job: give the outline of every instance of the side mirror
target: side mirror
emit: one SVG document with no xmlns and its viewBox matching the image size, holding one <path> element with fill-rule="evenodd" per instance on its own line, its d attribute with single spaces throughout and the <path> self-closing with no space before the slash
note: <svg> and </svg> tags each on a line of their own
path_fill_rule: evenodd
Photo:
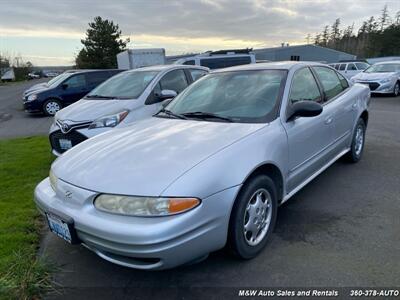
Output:
<svg viewBox="0 0 400 300">
<path fill-rule="evenodd" d="M 68 88 L 68 84 L 64 83 L 63 82 L 62 87 L 64 90 Z"/>
<path fill-rule="evenodd" d="M 177 92 L 173 90 L 169 90 L 165 89 L 166 90 L 162 90 L 158 95 L 157 93 L 157 96 L 160 100 L 171 99 L 175 98 L 177 96 Z"/>
<path fill-rule="evenodd" d="M 322 105 L 316 102 L 312 101 L 299 101 L 294 103 L 288 111 L 287 120 L 291 120 L 297 117 L 312 117 L 317 116 L 321 113 L 323 109 Z"/>
</svg>

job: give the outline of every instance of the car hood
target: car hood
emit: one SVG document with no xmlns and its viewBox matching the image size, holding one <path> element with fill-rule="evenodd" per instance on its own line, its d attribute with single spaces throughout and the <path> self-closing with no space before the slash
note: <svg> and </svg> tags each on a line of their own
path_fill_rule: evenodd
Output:
<svg viewBox="0 0 400 300">
<path fill-rule="evenodd" d="M 377 73 L 367 73 L 361 72 L 353 77 L 353 78 L 358 80 L 377 81 L 382 80 L 382 79 L 390 77 L 396 74 L 395 72 Z"/>
<path fill-rule="evenodd" d="M 134 123 L 126 128 L 115 129 L 88 140 L 69 150 L 55 161 L 52 166 L 53 173 L 62 180 L 74 185 L 87 189 L 103 193 L 150 196 L 158 196 L 179 177 L 199 163 L 214 154 L 266 125 L 262 124 L 254 124 L 211 122 L 158 118 L 154 117 Z M 168 195 L 172 196 L 191 196 L 189 195 Z"/>
<path fill-rule="evenodd" d="M 47 90 L 48 88 L 47 83 L 38 83 L 40 84 L 36 84 L 29 88 L 30 89 L 25 90 L 24 95 L 28 95 L 32 93 L 33 92 L 35 92 L 43 90 Z"/>
<path fill-rule="evenodd" d="M 57 113 L 56 118 L 63 121 L 68 120 L 75 122 L 85 122 L 92 121 L 102 116 L 114 114 L 126 109 L 128 105 L 133 101 L 131 100 L 87 100 L 83 99 L 71 105 L 64 108 Z"/>
</svg>

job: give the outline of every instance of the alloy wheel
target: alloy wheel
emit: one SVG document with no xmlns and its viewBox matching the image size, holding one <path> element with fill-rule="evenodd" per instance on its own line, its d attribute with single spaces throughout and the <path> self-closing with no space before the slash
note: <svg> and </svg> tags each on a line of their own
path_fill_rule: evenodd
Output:
<svg viewBox="0 0 400 300">
<path fill-rule="evenodd" d="M 261 188 L 256 191 L 250 198 L 247 204 L 244 216 L 243 225 L 243 232 L 245 239 L 246 243 L 251 246 L 257 246 L 264 238 L 268 231 L 272 216 L 272 201 L 270 193 L 265 189 Z"/>
</svg>

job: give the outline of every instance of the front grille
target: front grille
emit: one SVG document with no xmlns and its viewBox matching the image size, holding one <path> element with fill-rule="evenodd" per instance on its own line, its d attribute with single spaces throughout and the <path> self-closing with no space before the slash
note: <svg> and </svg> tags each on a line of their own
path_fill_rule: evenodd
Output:
<svg viewBox="0 0 400 300">
<path fill-rule="evenodd" d="M 73 147 L 78 144 L 86 140 L 88 138 L 74 130 L 71 131 L 65 134 L 59 130 L 50 134 L 50 143 L 53 149 L 59 153 L 62 153 L 68 150 L 64 147 L 61 146 L 60 140 L 64 140 L 71 141 L 71 146 Z"/>
<path fill-rule="evenodd" d="M 368 85 L 371 91 L 376 90 L 380 85 L 379 83 L 375 82 L 360 82 L 367 85 Z"/>
</svg>

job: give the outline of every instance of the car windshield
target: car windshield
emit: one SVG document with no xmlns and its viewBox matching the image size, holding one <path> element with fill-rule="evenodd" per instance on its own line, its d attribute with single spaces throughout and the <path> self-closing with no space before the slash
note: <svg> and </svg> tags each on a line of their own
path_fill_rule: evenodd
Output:
<svg viewBox="0 0 400 300">
<path fill-rule="evenodd" d="M 395 64 L 391 63 L 393 64 L 379 64 L 373 65 L 368 68 L 363 72 L 367 73 L 379 73 L 396 72 L 400 72 L 400 64 Z"/>
<path fill-rule="evenodd" d="M 47 85 L 50 87 L 54 87 L 58 85 L 58 84 L 62 82 L 73 74 L 74 73 L 64 73 L 59 75 L 47 82 Z"/>
<path fill-rule="evenodd" d="M 141 95 L 148 85 L 155 77 L 160 71 L 127 71 L 114 76 L 109 79 L 91 91 L 85 98 L 98 99 L 133 99 L 137 98 Z"/>
<path fill-rule="evenodd" d="M 246 122 L 251 123 L 271 122 L 276 116 L 280 95 L 286 76 L 286 71 L 282 70 L 260 70 L 255 71 L 244 71 L 224 72 L 207 75 L 190 86 L 173 100 L 165 109 L 177 116 L 182 116 L 185 118 L 212 121 Z"/>
</svg>

